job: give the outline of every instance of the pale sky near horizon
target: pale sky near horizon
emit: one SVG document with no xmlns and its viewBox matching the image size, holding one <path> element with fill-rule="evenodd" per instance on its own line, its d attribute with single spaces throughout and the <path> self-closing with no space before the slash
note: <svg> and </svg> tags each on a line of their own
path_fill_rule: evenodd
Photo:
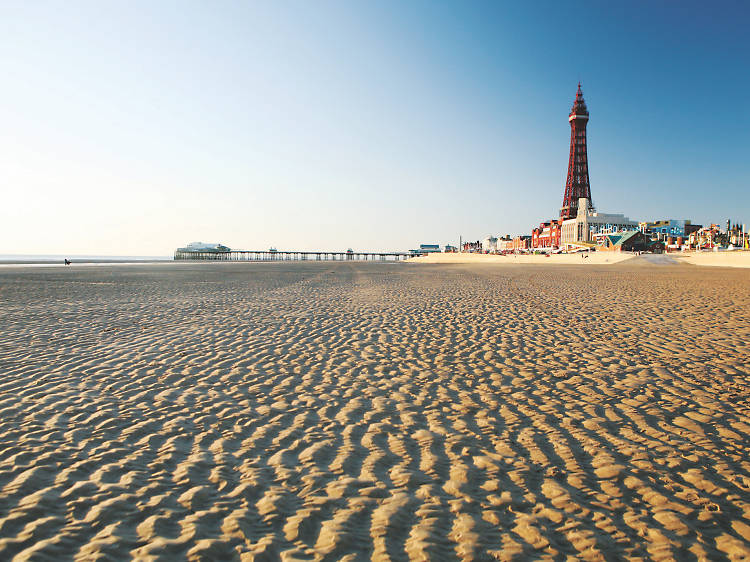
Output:
<svg viewBox="0 0 750 562">
<path fill-rule="evenodd" d="M 191 241 L 220 242 L 234 248 L 405 250 L 426 242 L 445 244 L 492 234 L 528 234 L 537 223 L 558 215 L 564 190 L 569 140 L 568 115 L 579 79 L 591 114 L 588 130 L 591 191 L 598 210 L 624 213 L 634 219 L 685 218 L 701 223 L 750 220 L 750 6 L 743 2 L 702 3 L 604 2 L 528 3 L 417 1 L 266 2 L 112 1 L 0 2 L 0 254 L 166 255 Z"/>
</svg>

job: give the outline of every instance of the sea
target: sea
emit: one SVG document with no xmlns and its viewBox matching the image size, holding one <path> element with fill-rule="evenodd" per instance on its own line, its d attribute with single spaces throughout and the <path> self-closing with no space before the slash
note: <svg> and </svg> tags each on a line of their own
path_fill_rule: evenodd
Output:
<svg viewBox="0 0 750 562">
<path fill-rule="evenodd" d="M 7 265 L 27 265 L 50 266 L 59 265 L 64 267 L 64 260 L 67 259 L 73 264 L 85 264 L 89 265 L 102 264 L 122 264 L 145 263 L 172 261 L 173 256 L 133 256 L 77 255 L 37 254 L 0 254 L 0 266 Z"/>
</svg>

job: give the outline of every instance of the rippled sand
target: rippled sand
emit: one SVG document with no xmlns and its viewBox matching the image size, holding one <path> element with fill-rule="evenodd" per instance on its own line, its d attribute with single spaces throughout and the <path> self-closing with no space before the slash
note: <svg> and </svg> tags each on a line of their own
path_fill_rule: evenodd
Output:
<svg viewBox="0 0 750 562">
<path fill-rule="evenodd" d="M 221 559 L 525 559 L 542 557 L 684 559 L 739 558 L 750 555 L 750 390 L 750 271 L 631 263 L 602 266 L 514 266 L 383 264 L 178 264 L 0 270 L 0 559 L 184 558 Z"/>
</svg>

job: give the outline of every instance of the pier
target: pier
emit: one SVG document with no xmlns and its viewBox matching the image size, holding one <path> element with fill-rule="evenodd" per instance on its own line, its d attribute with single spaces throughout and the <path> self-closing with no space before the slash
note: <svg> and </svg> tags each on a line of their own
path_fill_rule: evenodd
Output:
<svg viewBox="0 0 750 562">
<path fill-rule="evenodd" d="M 178 249 L 174 254 L 174 260 L 209 261 L 399 261 L 419 254 L 407 252 L 360 252 L 348 251 L 342 252 L 320 251 L 289 251 L 233 250 L 223 251 Z"/>
</svg>

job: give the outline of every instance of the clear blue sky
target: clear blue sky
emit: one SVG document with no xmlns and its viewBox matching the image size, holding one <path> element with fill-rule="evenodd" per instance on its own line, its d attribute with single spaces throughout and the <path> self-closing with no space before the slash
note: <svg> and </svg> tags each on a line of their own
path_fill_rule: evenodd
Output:
<svg viewBox="0 0 750 562">
<path fill-rule="evenodd" d="M 596 206 L 604 212 L 622 212 L 635 219 L 686 218 L 703 223 L 733 219 L 750 223 L 750 9 L 746 2 L 361 2 L 20 1 L 0 4 L 0 253 L 80 253 L 164 255 L 191 241 L 220 242 L 239 249 L 407 249 L 423 242 L 451 243 L 488 234 L 523 234 L 560 211 L 566 173 L 569 137 L 568 114 L 579 79 L 591 114 L 588 130 L 591 190 Z"/>
</svg>

